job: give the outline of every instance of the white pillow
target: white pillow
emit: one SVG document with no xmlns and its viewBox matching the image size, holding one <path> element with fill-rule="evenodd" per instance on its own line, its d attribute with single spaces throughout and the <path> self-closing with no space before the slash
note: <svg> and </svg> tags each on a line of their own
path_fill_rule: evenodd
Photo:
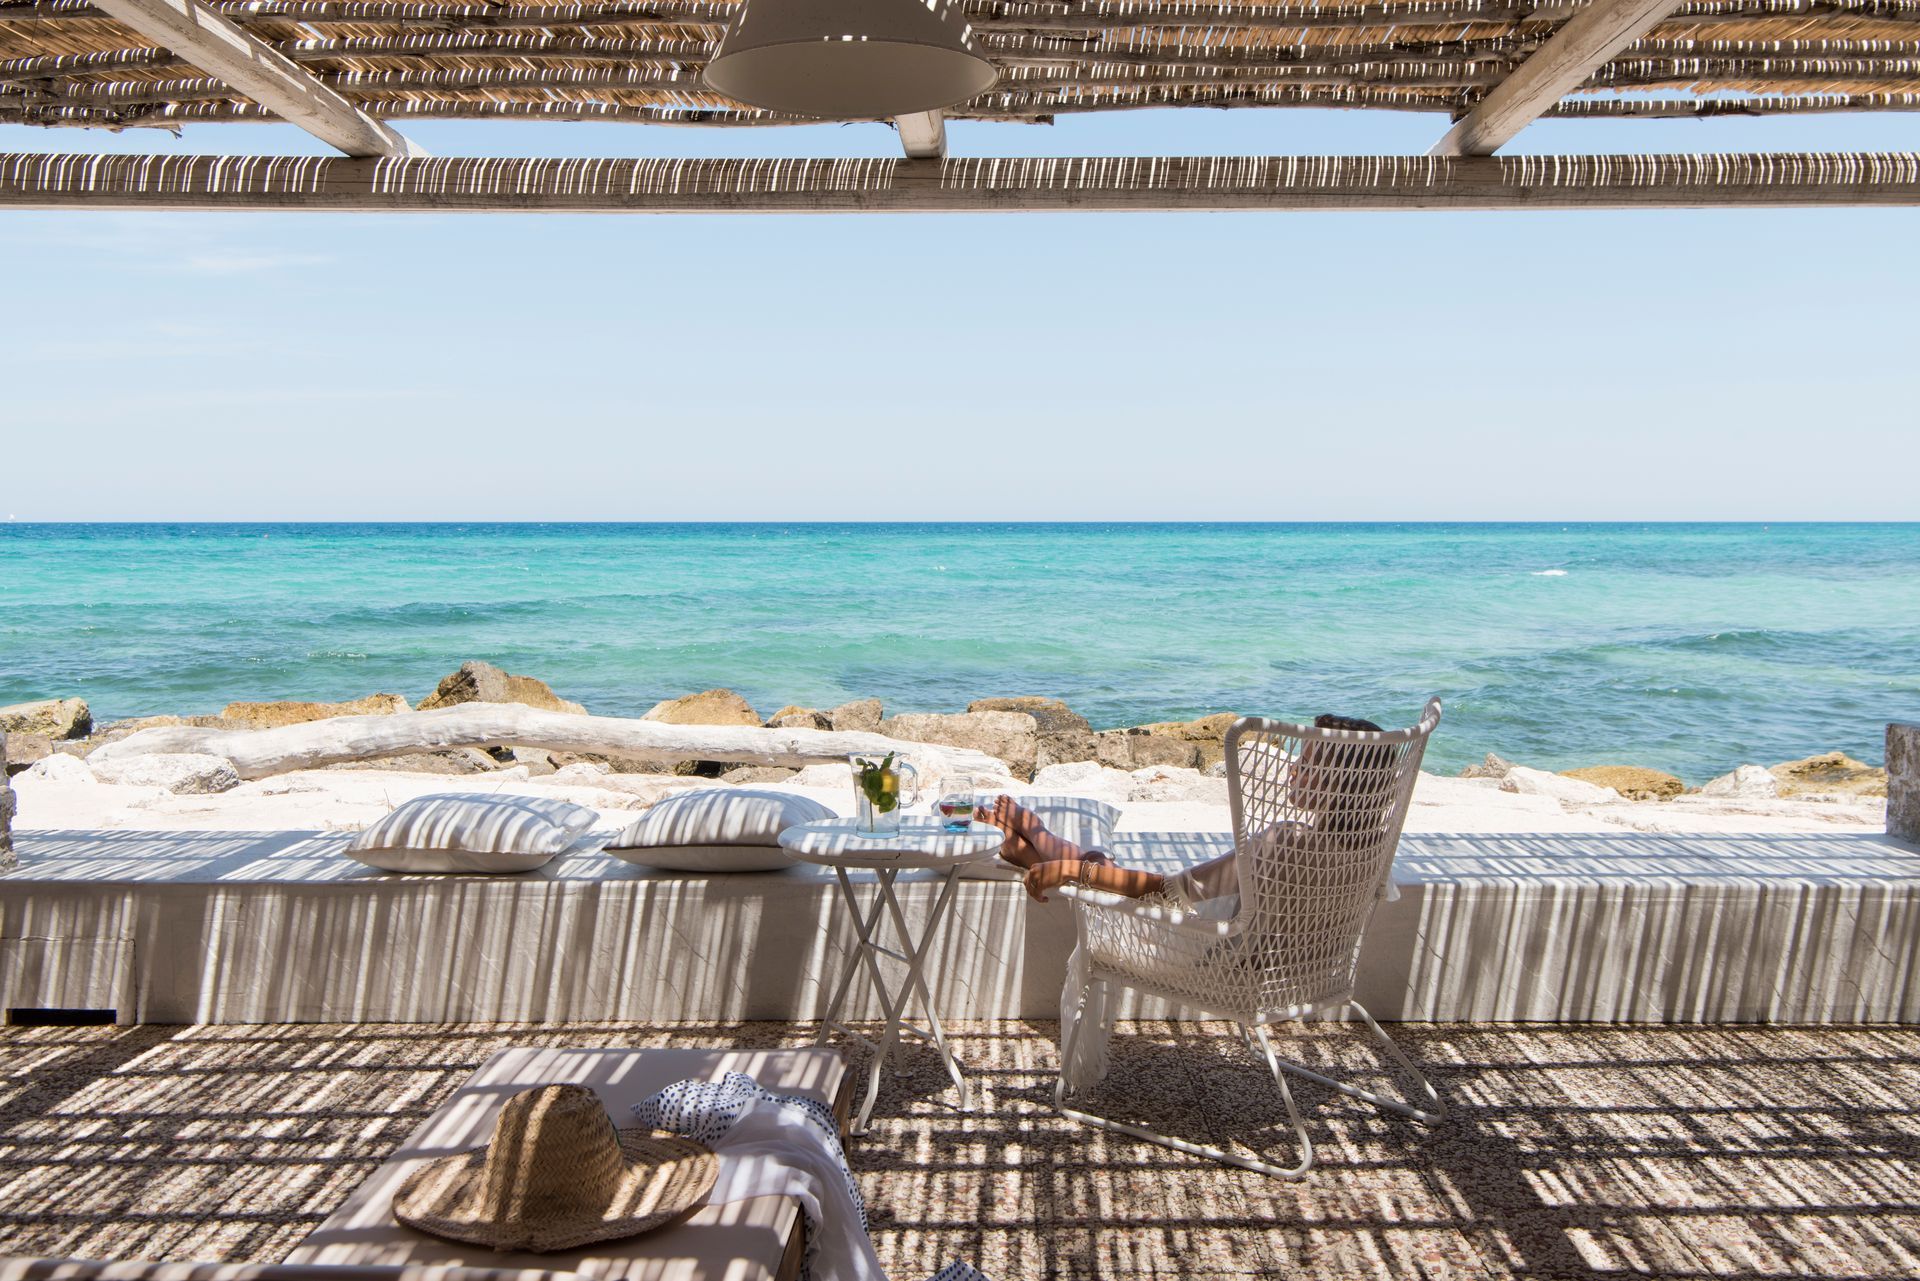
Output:
<svg viewBox="0 0 1920 1281">
<path fill-rule="evenodd" d="M 1016 801 L 1036 814 L 1051 832 L 1083 847 L 1107 846 L 1121 813 L 1116 806 L 1092 798 L 1056 795 L 1015 796 Z M 997 857 L 993 860 L 967 865 L 961 872 L 962 879 L 1017 880 L 1025 874 L 1019 869 Z"/>
<path fill-rule="evenodd" d="M 1116 806 L 1093 798 L 1051 795 L 1040 795 L 1014 798 L 1040 818 L 1051 832 L 1084 847 L 1105 846 L 1110 842 L 1121 813 Z"/>
<path fill-rule="evenodd" d="M 598 818 L 596 811 L 556 799 L 484 794 L 442 794 L 411 799 L 359 834 L 343 851 L 353 859 L 386 871 L 424 873 L 515 873 L 535 870 L 576 844 Z"/>
<path fill-rule="evenodd" d="M 637 865 L 666 870 L 714 872 L 773 871 L 793 864 L 778 842 L 779 833 L 790 827 L 834 817 L 834 811 L 806 797 L 769 790 L 726 787 L 686 791 L 662 800 L 615 838 L 605 853 Z"/>
</svg>

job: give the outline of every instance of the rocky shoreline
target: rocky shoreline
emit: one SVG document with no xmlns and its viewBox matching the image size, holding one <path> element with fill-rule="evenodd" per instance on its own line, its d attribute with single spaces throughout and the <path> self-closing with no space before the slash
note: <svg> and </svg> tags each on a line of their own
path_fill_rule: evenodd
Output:
<svg viewBox="0 0 1920 1281">
<path fill-rule="evenodd" d="M 1188 721 L 1099 729 L 1058 699 L 1038 695 L 978 698 L 956 713 L 888 713 L 879 699 L 856 700 L 827 709 L 787 705 L 765 717 L 730 689 L 714 689 L 660 702 L 641 718 L 670 724 L 871 731 L 904 741 L 973 749 L 1001 759 L 1020 782 L 1111 791 L 1122 776 L 1158 785 L 1157 792 L 1180 791 L 1176 785 L 1223 775 L 1224 739 L 1236 713 L 1222 712 Z M 0 732 L 6 735 L 7 774 L 19 774 L 52 757 L 78 758 L 142 729 L 169 726 L 260 730 L 347 716 L 379 716 L 472 703 L 508 703 L 577 714 L 588 710 L 533 678 L 473 660 L 448 675 L 418 703 L 389 692 L 343 702 L 233 702 L 215 716 L 150 716 L 96 726 L 83 699 L 58 698 L 0 708 Z M 1833 752 L 1767 766 L 1745 763 L 1697 788 L 1667 773 L 1634 765 L 1604 764 L 1551 773 L 1493 755 L 1461 772 L 1461 778 L 1492 781 L 1504 793 L 1547 798 L 1568 806 L 1671 801 L 1687 796 L 1742 800 L 1827 797 L 1855 802 L 1886 797 L 1887 771 Z M 766 784 L 795 779 L 805 771 L 768 766 L 731 766 L 693 761 L 674 766 L 587 753 L 561 753 L 500 744 L 482 748 L 446 748 L 334 765 L 326 768 L 463 776 L 515 771 L 520 777 L 670 774 Z M 198 777 L 147 780 L 176 792 L 217 792 L 239 782 L 208 770 Z M 76 782 L 83 772 L 58 762 L 39 769 Z M 1213 788 L 1186 787 L 1178 799 L 1211 800 Z"/>
<path fill-rule="evenodd" d="M 639 718 L 671 724 L 870 731 L 906 741 L 976 749 L 1004 760 L 1016 777 L 1026 782 L 1049 766 L 1090 761 L 1121 771 L 1160 766 L 1206 770 L 1221 763 L 1225 733 L 1235 714 L 1223 713 L 1194 720 L 1099 730 L 1058 700 L 1042 696 L 975 699 L 962 713 L 887 713 L 879 699 L 856 700 L 828 709 L 786 705 L 765 718 L 731 690 L 714 689 L 660 702 Z M 271 728 L 345 716 L 377 716 L 478 702 L 520 704 L 544 710 L 582 714 L 587 708 L 561 697 L 537 678 L 510 673 L 485 662 L 466 662 L 415 704 L 400 694 L 379 693 L 344 702 L 233 702 L 215 716 L 155 715 L 96 725 L 87 704 L 79 698 L 58 698 L 0 708 L 0 731 L 10 735 L 10 770 L 17 772 L 52 754 L 81 757 L 144 728 L 184 726 L 238 730 Z M 587 759 L 502 745 L 491 750 L 451 749 L 332 767 L 396 769 L 458 775 L 523 765 L 536 775 Z M 597 758 L 623 772 L 661 772 L 659 765 Z M 696 764 L 677 773 L 715 773 Z"/>
</svg>

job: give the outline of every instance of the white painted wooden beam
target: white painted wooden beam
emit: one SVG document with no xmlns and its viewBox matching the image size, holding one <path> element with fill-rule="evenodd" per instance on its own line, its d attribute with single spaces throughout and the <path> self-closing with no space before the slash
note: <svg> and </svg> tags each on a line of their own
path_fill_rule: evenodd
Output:
<svg viewBox="0 0 1920 1281">
<path fill-rule="evenodd" d="M 894 118 L 904 152 L 910 159 L 944 159 L 947 153 L 944 113 L 940 109 Z"/>
<path fill-rule="evenodd" d="M 1832 206 L 1920 206 L 1920 153 L 1441 157 L 1395 156 L 985 158 L 932 162 L 903 160 L 371 159 L 0 153 L 0 208 L 626 213 L 856 213 L 1084 211 L 1263 211 L 1728 208 Z"/>
<path fill-rule="evenodd" d="M 1429 153 L 1436 156 L 1491 155 L 1590 77 L 1596 70 L 1679 8 L 1683 0 L 1593 0 L 1492 90 L 1446 133 Z"/>
<path fill-rule="evenodd" d="M 353 157 L 399 157 L 425 154 L 401 133 L 365 113 L 271 47 L 196 0 L 97 0 L 95 7 L 255 101 L 273 113 Z"/>
</svg>

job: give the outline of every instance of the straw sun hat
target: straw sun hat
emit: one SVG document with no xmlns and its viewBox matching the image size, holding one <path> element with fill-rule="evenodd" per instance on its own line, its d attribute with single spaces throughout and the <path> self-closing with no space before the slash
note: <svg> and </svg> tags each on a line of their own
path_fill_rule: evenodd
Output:
<svg viewBox="0 0 1920 1281">
<path fill-rule="evenodd" d="M 700 1203 L 716 1181 L 719 1160 L 709 1148 L 664 1131 L 617 1129 L 594 1091 L 579 1085 L 550 1085 L 515 1094 L 502 1108 L 493 1137 L 486 1146 L 429 1162 L 409 1176 L 393 1196 L 392 1211 L 398 1221 L 431 1234 L 503 1251 L 551 1252 L 642 1233 L 671 1221 Z"/>
</svg>

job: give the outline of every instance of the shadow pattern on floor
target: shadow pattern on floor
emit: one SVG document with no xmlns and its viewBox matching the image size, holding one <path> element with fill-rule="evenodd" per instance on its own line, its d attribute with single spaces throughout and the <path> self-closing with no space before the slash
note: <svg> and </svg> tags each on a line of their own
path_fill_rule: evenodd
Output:
<svg viewBox="0 0 1920 1281">
<path fill-rule="evenodd" d="M 1454 1116 L 1432 1132 L 1310 1084 L 1299 1088 L 1321 1163 L 1306 1181 L 1281 1182 L 1069 1124 L 1051 1112 L 1056 1026 L 1011 1022 L 956 1025 L 956 1046 L 980 1090 L 979 1110 L 961 1114 L 932 1053 L 910 1050 L 882 1088 L 874 1135 L 851 1146 L 882 1260 L 894 1277 L 923 1276 L 952 1259 L 969 1259 L 995 1278 L 1187 1276 L 1423 1277 L 1909 1278 L 1920 1274 L 1920 1029 L 1628 1028 L 1403 1024 L 1394 1031 L 1439 1084 Z M 288 1026 L 0 1029 L 0 1254 L 277 1262 L 492 1052 L 510 1046 L 773 1046 L 809 1044 L 811 1026 L 756 1023 L 639 1028 L 629 1025 Z M 1201 1141 L 1249 1144 L 1288 1157 L 1289 1129 L 1269 1079 L 1222 1024 L 1137 1023 L 1118 1030 L 1112 1074 L 1091 1098 L 1097 1108 Z M 1363 1037 L 1349 1026 L 1317 1025 L 1283 1033 L 1286 1054 L 1327 1073 L 1394 1089 Z"/>
</svg>

